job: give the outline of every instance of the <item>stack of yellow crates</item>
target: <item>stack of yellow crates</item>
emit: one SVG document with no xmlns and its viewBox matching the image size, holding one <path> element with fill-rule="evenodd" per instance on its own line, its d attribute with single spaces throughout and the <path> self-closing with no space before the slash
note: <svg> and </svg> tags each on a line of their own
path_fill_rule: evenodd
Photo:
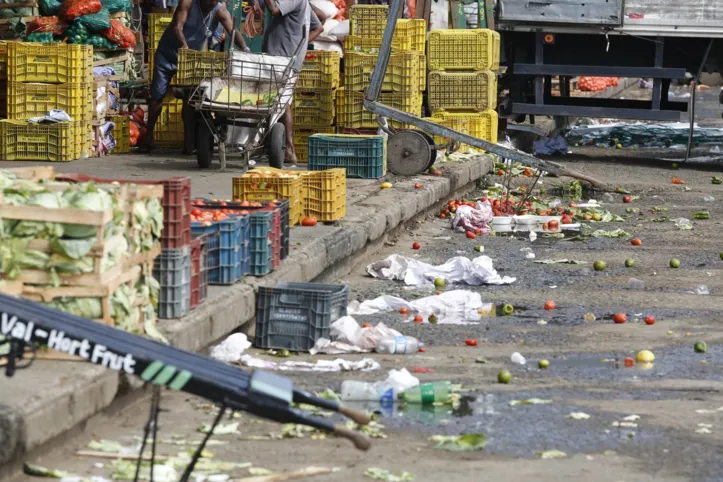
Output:
<svg viewBox="0 0 723 482">
<path fill-rule="evenodd" d="M 8 119 L 0 124 L 0 155 L 3 160 L 69 161 L 89 156 L 92 149 L 93 85 L 93 51 L 90 45 L 78 45 L 7 42 L 7 96 L 5 105 Z M 30 118 L 43 116 L 53 109 L 60 109 L 72 117 L 73 121 L 53 124 L 31 124 L 24 121 Z"/>
<path fill-rule="evenodd" d="M 346 37 L 344 49 L 344 87 L 337 92 L 337 124 L 351 133 L 358 129 L 374 129 L 378 127 L 375 116 L 363 107 L 364 91 L 369 87 L 371 75 L 376 63 L 388 17 L 388 7 L 380 5 L 353 5 L 350 11 L 350 35 Z M 426 87 L 424 50 L 425 42 L 425 21 L 421 19 L 399 19 L 397 23 L 392 43 L 392 50 L 379 101 L 384 104 L 420 116 L 422 104 L 422 94 Z M 392 120 L 391 125 L 398 128 L 405 126 L 401 123 Z"/>
<path fill-rule="evenodd" d="M 184 126 L 182 114 L 183 100 L 175 98 L 170 91 L 164 99 L 162 110 L 155 127 L 154 136 L 154 144 L 159 147 L 166 148 L 182 148 L 184 144 Z M 173 14 L 149 14 L 148 19 L 149 44 L 148 53 L 148 79 L 152 80 L 154 58 L 158 45 L 163 34 L 172 21 Z M 171 85 L 176 85 L 176 76 L 171 81 Z"/>
<path fill-rule="evenodd" d="M 308 138 L 312 135 L 318 133 L 332 134 L 336 132 L 334 121 L 336 113 L 335 103 L 336 93 L 339 86 L 340 62 L 340 56 L 338 52 L 308 50 L 306 56 L 302 70 L 297 81 L 293 102 L 294 126 L 294 145 L 298 162 L 303 163 L 308 163 Z"/>
<path fill-rule="evenodd" d="M 499 68 L 500 48 L 500 35 L 495 31 L 483 29 L 471 29 L 469 30 L 436 30 L 429 32 L 428 47 L 429 72 L 428 77 L 428 104 L 433 117 L 429 119 L 454 129 L 491 142 L 497 143 L 497 127 L 498 121 L 495 109 L 497 105 L 497 79 L 496 72 Z M 436 136 L 435 143 L 442 144 L 449 140 Z M 459 152 L 469 152 L 469 146 L 462 145 Z"/>
</svg>

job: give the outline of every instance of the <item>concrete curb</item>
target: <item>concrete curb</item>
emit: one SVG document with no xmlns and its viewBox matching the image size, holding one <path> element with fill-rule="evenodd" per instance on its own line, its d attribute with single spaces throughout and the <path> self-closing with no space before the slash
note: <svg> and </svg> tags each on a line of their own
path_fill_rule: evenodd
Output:
<svg viewBox="0 0 723 482">
<path fill-rule="evenodd" d="M 326 270 L 343 261 L 405 222 L 428 209 L 457 190 L 477 181 L 493 170 L 494 162 L 490 156 L 483 155 L 467 160 L 442 164 L 443 177 L 405 178 L 392 179 L 395 189 L 383 190 L 347 208 L 347 216 L 334 227 L 322 227 L 317 237 L 291 253 L 276 271 L 262 278 L 247 278 L 241 283 L 228 287 L 210 287 L 208 300 L 181 320 L 161 320 L 159 326 L 174 346 L 191 351 L 200 351 L 224 336 L 238 329 L 252 330 L 255 319 L 255 288 L 260 285 L 272 286 L 281 281 L 312 281 Z M 0 393 L 16 393 L 15 397 L 0 406 L 0 479 L 11 471 L 24 455 L 57 437 L 108 407 L 126 387 L 133 389 L 140 386 L 137 380 L 127 380 L 115 373 L 93 365 L 67 363 L 62 366 L 44 365 L 58 374 L 46 374 L 47 370 L 39 369 L 21 372 L 11 379 L 0 377 Z M 30 375 L 40 379 L 30 401 L 27 387 Z M 414 189 L 415 182 L 423 182 L 423 189 Z"/>
</svg>

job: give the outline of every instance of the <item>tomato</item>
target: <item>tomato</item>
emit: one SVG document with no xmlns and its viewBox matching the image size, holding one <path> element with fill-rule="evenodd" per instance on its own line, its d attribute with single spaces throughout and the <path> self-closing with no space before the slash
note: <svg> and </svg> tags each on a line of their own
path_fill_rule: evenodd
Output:
<svg viewBox="0 0 723 482">
<path fill-rule="evenodd" d="M 523 173 L 524 176 L 528 177 L 532 177 L 534 174 L 532 170 L 530 169 L 525 169 Z"/>
<path fill-rule="evenodd" d="M 552 310 L 556 309 L 556 305 L 555 301 L 551 300 L 549 300 L 545 302 L 544 307 L 545 310 Z"/>
<path fill-rule="evenodd" d="M 623 197 L 623 203 L 630 203 L 631 201 L 631 197 L 627 195 Z"/>
<path fill-rule="evenodd" d="M 586 213 L 586 214 L 583 215 L 583 219 L 587 221 L 592 220 L 592 215 Z"/>
<path fill-rule="evenodd" d="M 498 169 L 497 171 L 497 175 L 499 176 L 503 176 L 505 175 L 505 171 L 501 169 Z"/>
<path fill-rule="evenodd" d="M 222 201 L 217 204 L 220 206 L 225 206 L 228 204 L 224 201 Z"/>
<path fill-rule="evenodd" d="M 413 371 L 415 373 L 433 373 L 434 371 L 434 370 L 430 368 L 418 367 L 416 368 L 414 368 Z"/>
<path fill-rule="evenodd" d="M 317 222 L 316 218 L 310 217 L 306 217 L 302 219 L 301 224 L 303 226 L 307 227 L 311 227 L 316 226 Z"/>
<path fill-rule="evenodd" d="M 613 315 L 612 320 L 613 318 L 614 323 L 619 324 L 623 324 L 627 321 L 627 317 L 625 313 L 617 313 Z"/>
<path fill-rule="evenodd" d="M 656 321 L 654 316 L 650 315 L 649 315 L 644 318 L 644 323 L 647 325 L 651 325 L 655 324 Z"/>
<path fill-rule="evenodd" d="M 417 250 L 421 249 L 421 247 L 420 243 L 416 242 L 414 242 L 412 246 L 412 249 Z"/>
<path fill-rule="evenodd" d="M 418 352 L 422 353 L 426 352 L 426 347 L 423 346 L 418 349 Z"/>
<path fill-rule="evenodd" d="M 414 186 L 415 189 L 420 189 L 422 188 L 422 184 L 418 183 L 417 182 Z"/>
<path fill-rule="evenodd" d="M 548 231 L 549 227 L 549 224 L 546 222 L 542 224 L 542 230 L 544 231 Z"/>
<path fill-rule="evenodd" d="M 241 206 L 244 207 L 249 207 L 250 205 L 249 201 L 245 200 L 241 202 Z"/>
<path fill-rule="evenodd" d="M 559 222 L 556 220 L 550 220 L 548 223 L 548 227 L 550 231 L 557 231 L 559 228 Z"/>
<path fill-rule="evenodd" d="M 626 357 L 624 360 L 624 366 L 630 368 L 634 366 L 635 364 L 635 360 L 631 357 Z"/>
<path fill-rule="evenodd" d="M 465 343 L 467 346 L 476 346 L 478 345 L 478 341 L 475 339 L 467 339 L 466 338 Z"/>
<path fill-rule="evenodd" d="M 475 229 L 473 230 L 475 231 L 473 231 L 475 235 L 479 235 L 481 234 L 481 230 L 477 228 Z"/>
<path fill-rule="evenodd" d="M 572 224 L 573 222 L 572 217 L 568 215 L 564 215 L 561 220 L 562 224 L 566 225 L 568 224 Z"/>
<path fill-rule="evenodd" d="M 470 231 L 467 231 L 466 233 L 466 237 L 469 239 L 476 239 L 477 235 Z"/>
<path fill-rule="evenodd" d="M 362 328 L 370 328 L 374 326 L 369 323 L 364 323 L 362 326 Z"/>
<path fill-rule="evenodd" d="M 634 246 L 641 246 L 642 242 L 639 238 L 634 238 L 631 240 L 631 244 Z"/>
<path fill-rule="evenodd" d="M 682 180 L 676 177 L 673 177 L 672 179 L 672 183 L 675 184 L 684 184 L 686 183 Z"/>
<path fill-rule="evenodd" d="M 414 318 L 414 322 L 419 324 L 423 323 L 423 316 L 421 315 L 415 315 Z"/>
<path fill-rule="evenodd" d="M 202 215 L 202 213 L 201 209 L 197 208 L 193 208 L 191 211 L 191 215 L 197 217 Z"/>
<path fill-rule="evenodd" d="M 408 313 L 408 308 L 406 307 L 402 307 L 399 309 L 399 313 L 403 315 L 409 314 Z"/>
</svg>

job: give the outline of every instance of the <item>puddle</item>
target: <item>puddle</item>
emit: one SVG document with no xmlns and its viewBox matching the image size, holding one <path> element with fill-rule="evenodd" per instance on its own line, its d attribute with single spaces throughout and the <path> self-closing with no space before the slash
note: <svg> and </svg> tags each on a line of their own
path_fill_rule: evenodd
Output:
<svg viewBox="0 0 723 482">
<path fill-rule="evenodd" d="M 649 370 L 654 367 L 654 363 L 636 363 L 631 366 L 625 366 L 624 357 L 611 358 L 601 357 L 577 357 L 573 358 L 553 358 L 548 369 L 562 368 L 560 369 L 569 368 L 615 369 L 634 370 Z"/>
<path fill-rule="evenodd" d="M 374 413 L 386 419 L 394 419 L 396 424 L 412 423 L 428 425 L 443 424 L 453 418 L 472 417 L 475 413 L 474 403 L 477 397 L 464 395 L 454 406 L 450 404 L 438 405 L 429 405 L 405 403 L 384 403 L 369 401 L 344 402 L 345 406 Z"/>
</svg>

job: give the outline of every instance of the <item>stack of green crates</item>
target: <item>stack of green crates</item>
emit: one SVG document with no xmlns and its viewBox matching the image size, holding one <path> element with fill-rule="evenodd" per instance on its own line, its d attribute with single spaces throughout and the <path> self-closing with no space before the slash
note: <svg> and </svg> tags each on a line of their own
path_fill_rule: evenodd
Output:
<svg viewBox="0 0 723 482">
<path fill-rule="evenodd" d="M 350 35 L 345 39 L 344 66 L 344 87 L 337 92 L 337 124 L 346 129 L 373 129 L 378 127 L 375 116 L 363 107 L 364 91 L 369 87 L 370 79 L 376 63 L 388 17 L 388 7 L 381 5 L 353 5 L 350 11 Z M 425 43 L 425 21 L 421 19 L 399 19 L 397 23 L 392 43 L 392 52 L 382 86 L 382 92 L 378 101 L 384 104 L 420 116 L 422 104 L 422 94 L 426 87 L 424 47 Z M 404 127 L 401 123 L 391 121 L 392 127 Z"/>
<path fill-rule="evenodd" d="M 497 76 L 496 72 L 499 68 L 500 48 L 500 37 L 497 32 L 485 29 L 472 29 L 468 30 L 434 30 L 429 32 L 428 45 L 428 104 L 433 116 L 430 120 L 493 143 L 497 143 L 497 129 L 498 121 L 495 109 L 497 105 Z M 434 141 L 439 144 L 446 144 L 449 140 L 436 136 Z M 459 152 L 469 152 L 470 146 L 462 145 Z"/>
<path fill-rule="evenodd" d="M 338 52 L 309 50 L 298 78 L 294 95 L 294 145 L 298 162 L 303 163 L 308 162 L 308 139 L 311 135 L 319 133 L 326 134 L 332 134 L 336 132 L 334 125 L 336 110 L 335 102 L 337 89 L 339 88 L 340 66 L 340 56 Z"/>
<path fill-rule="evenodd" d="M 4 108 L 8 119 L 0 123 L 0 155 L 3 160 L 69 161 L 90 156 L 92 149 L 93 88 L 93 48 L 87 45 L 48 44 L 15 42 L 10 42 L 2 45 L 2 50 L 6 50 L 6 62 L 0 72 L 6 74 L 7 88 Z M 25 121 L 30 118 L 43 116 L 53 109 L 64 110 L 74 121 L 52 124 L 32 124 Z"/>
</svg>

